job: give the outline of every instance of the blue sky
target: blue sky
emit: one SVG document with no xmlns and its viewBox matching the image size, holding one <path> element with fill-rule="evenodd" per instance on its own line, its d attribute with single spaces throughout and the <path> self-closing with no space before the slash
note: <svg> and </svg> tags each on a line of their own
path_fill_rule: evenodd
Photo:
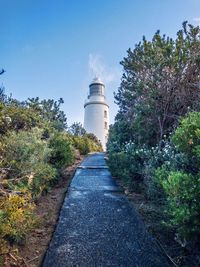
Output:
<svg viewBox="0 0 200 267">
<path fill-rule="evenodd" d="M 113 92 L 119 88 L 122 69 L 119 63 L 126 55 L 128 47 L 134 48 L 134 45 L 140 41 L 144 34 L 149 40 L 158 28 L 164 33 L 174 38 L 183 21 L 187 20 L 194 25 L 200 24 L 200 0 L 100 0 L 0 0 L 1 21 L 0 34 L 0 67 L 5 69 L 6 73 L 0 76 L 0 83 L 5 86 L 7 95 L 12 93 L 13 97 L 22 100 L 32 97 L 49 98 L 57 100 L 62 97 L 65 102 L 62 109 L 66 112 L 69 125 L 75 121 L 83 122 L 83 103 L 87 96 L 88 86 L 96 73 L 105 82 L 107 99 L 110 106 L 111 124 L 118 109 L 114 102 Z"/>
</svg>

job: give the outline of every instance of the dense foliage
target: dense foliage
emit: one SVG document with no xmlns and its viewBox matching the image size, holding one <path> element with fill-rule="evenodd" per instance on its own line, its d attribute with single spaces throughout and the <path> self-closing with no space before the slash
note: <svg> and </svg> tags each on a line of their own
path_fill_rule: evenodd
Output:
<svg viewBox="0 0 200 267">
<path fill-rule="evenodd" d="M 72 135 L 77 136 L 82 136 L 86 134 L 86 131 L 83 127 L 81 123 L 76 122 L 74 123 L 70 126 L 69 131 Z"/>
<path fill-rule="evenodd" d="M 132 49 L 127 50 L 127 56 L 121 63 L 124 69 L 121 85 L 115 96 L 116 101 L 119 106 L 119 110 L 114 124 L 111 128 L 107 147 L 109 155 L 109 165 L 114 175 L 120 178 L 133 190 L 137 192 L 144 192 L 147 198 L 164 203 L 168 216 L 164 216 L 167 226 L 172 226 L 180 240 L 197 242 L 200 234 L 199 216 L 200 212 L 200 129 L 200 28 L 189 25 L 185 22 L 182 29 L 177 34 L 176 40 L 156 32 L 151 41 L 145 39 Z"/>
<path fill-rule="evenodd" d="M 93 134 L 91 133 L 87 133 L 85 129 L 83 127 L 81 123 L 74 122 L 69 128 L 69 131 L 67 132 L 73 136 L 72 141 L 74 147 L 79 150 L 81 154 L 85 155 L 91 151 L 102 151 L 102 146 L 100 142 L 97 137 Z"/>
<path fill-rule="evenodd" d="M 96 137 L 95 138 L 93 134 L 85 134 L 85 135 L 81 137 L 79 136 L 73 136 L 72 141 L 75 148 L 79 150 L 81 154 L 85 155 L 89 153 L 91 151 L 102 151 L 102 147 L 101 144 Z"/>
<path fill-rule="evenodd" d="M 81 154 L 86 154 L 92 151 L 102 151 L 101 145 L 94 136 L 82 130 L 83 135 L 78 135 L 67 132 L 66 116 L 60 107 L 64 100 L 55 101 L 53 100 L 44 100 L 40 101 L 39 98 L 29 99 L 24 103 L 6 96 L 2 88 L 0 91 L 0 263 L 2 255 L 8 252 L 13 242 L 22 242 L 25 238 L 28 232 L 35 226 L 37 219 L 34 213 L 35 202 L 41 195 L 49 190 L 62 176 L 66 167 L 74 163 L 76 150 L 79 149 Z"/>
<path fill-rule="evenodd" d="M 167 196 L 167 200 L 169 212 L 171 216 L 171 220 L 172 224 L 177 226 L 179 231 L 180 235 L 186 238 L 192 238 L 199 241 L 200 233 L 200 222 L 199 218 L 200 214 L 200 112 L 193 112 L 188 114 L 188 116 L 182 119 L 180 125 L 177 129 L 172 137 L 172 141 L 176 146 L 178 150 L 184 154 L 185 158 L 185 162 L 184 166 L 175 169 L 173 168 L 167 173 L 167 177 L 159 180 Z"/>
<path fill-rule="evenodd" d="M 165 36 L 160 35 L 159 31 L 154 35 L 152 41 L 147 41 L 144 36 L 143 41 L 137 44 L 134 50 L 128 49 L 127 56 L 121 63 L 124 69 L 121 85 L 115 97 L 116 101 L 120 108 L 116 118 L 116 127 L 121 124 L 121 129 L 126 129 L 122 133 L 127 135 L 127 141 L 134 139 L 137 144 L 149 143 L 147 144 L 154 145 L 163 139 L 163 135 L 168 136 L 178 124 L 179 118 L 188 112 L 188 110 L 200 110 L 200 101 L 199 103 L 200 94 L 199 90 L 200 86 L 199 81 L 200 59 L 199 27 L 194 27 L 183 23 L 183 29 L 178 32 L 175 40 Z M 129 130 L 129 136 L 126 130 L 128 126 Z"/>
</svg>

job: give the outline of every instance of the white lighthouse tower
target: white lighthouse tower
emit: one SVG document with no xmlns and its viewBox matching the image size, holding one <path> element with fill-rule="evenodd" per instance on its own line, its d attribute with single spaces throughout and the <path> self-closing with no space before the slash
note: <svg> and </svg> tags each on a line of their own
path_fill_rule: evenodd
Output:
<svg viewBox="0 0 200 267">
<path fill-rule="evenodd" d="M 106 144 L 108 136 L 109 124 L 109 107 L 105 99 L 105 86 L 101 80 L 97 78 L 95 78 L 89 86 L 89 93 L 88 98 L 85 103 L 84 106 L 85 111 L 84 116 L 84 126 L 85 130 L 89 133 L 93 133 L 101 142 L 102 146 L 105 151 L 106 147 Z"/>
</svg>

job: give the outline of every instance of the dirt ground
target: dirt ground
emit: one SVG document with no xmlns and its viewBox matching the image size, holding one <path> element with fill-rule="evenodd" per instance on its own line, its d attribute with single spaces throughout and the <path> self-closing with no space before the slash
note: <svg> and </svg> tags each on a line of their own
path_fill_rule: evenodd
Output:
<svg viewBox="0 0 200 267">
<path fill-rule="evenodd" d="M 62 204 L 66 193 L 73 176 L 74 172 L 76 168 L 80 163 L 84 157 L 79 157 L 73 165 L 67 168 L 62 178 L 57 185 L 50 190 L 47 194 L 39 198 L 36 204 L 36 208 L 35 212 L 38 218 L 38 224 L 36 228 L 29 234 L 24 244 L 20 246 L 14 247 L 8 255 L 4 266 L 9 267 L 37 267 L 41 266 L 45 253 L 47 249 L 53 233 L 56 226 Z"/>
</svg>

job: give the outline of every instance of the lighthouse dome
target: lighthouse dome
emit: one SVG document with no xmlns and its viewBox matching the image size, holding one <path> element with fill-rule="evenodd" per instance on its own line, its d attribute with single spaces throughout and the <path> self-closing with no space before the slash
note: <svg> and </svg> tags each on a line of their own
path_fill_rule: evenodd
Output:
<svg viewBox="0 0 200 267">
<path fill-rule="evenodd" d="M 90 85 L 89 86 L 93 85 L 94 84 L 100 84 L 104 86 L 104 84 L 101 80 L 100 78 L 96 77 L 92 80 L 92 81 Z"/>
</svg>

